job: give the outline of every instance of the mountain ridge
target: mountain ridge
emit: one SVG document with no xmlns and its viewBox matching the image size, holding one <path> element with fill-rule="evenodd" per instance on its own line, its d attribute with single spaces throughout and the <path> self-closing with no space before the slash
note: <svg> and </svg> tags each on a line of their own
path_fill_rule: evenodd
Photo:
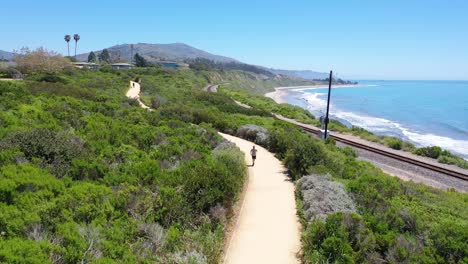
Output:
<svg viewBox="0 0 468 264">
<path fill-rule="evenodd" d="M 177 42 L 178 43 L 160 44 L 143 43 L 131 44 L 120 44 L 105 48 L 110 52 L 112 56 L 127 60 L 131 60 L 131 45 L 133 45 L 133 54 L 137 53 L 152 62 L 163 59 L 165 60 L 182 61 L 189 59 L 203 58 L 220 63 L 239 63 L 246 64 L 236 59 L 225 56 L 213 54 L 186 44 Z M 328 73 L 324 73 L 310 70 L 290 70 L 276 69 L 263 66 L 251 65 L 261 69 L 266 70 L 276 75 L 284 75 L 295 78 L 300 78 L 306 80 L 324 79 L 328 77 Z M 89 52 L 77 55 L 77 59 L 80 61 L 86 61 L 89 54 Z M 102 50 L 92 51 L 98 55 L 103 49 Z"/>
<path fill-rule="evenodd" d="M 219 63 L 236 63 L 250 65 L 270 72 L 276 75 L 284 75 L 294 78 L 298 78 L 306 80 L 327 79 L 329 74 L 310 70 L 292 70 L 276 69 L 268 67 L 244 63 L 236 59 L 225 56 L 210 53 L 206 51 L 196 48 L 184 43 L 177 42 L 177 43 L 160 44 L 144 43 L 129 44 L 125 43 L 116 45 L 106 48 L 110 53 L 113 58 L 121 58 L 119 59 L 130 61 L 132 56 L 131 46 L 133 45 L 133 55 L 137 53 L 146 58 L 148 61 L 153 62 L 160 60 L 167 60 L 180 62 L 192 59 L 201 58 L 213 61 Z M 14 54 L 6 51 L 0 50 L 0 59 L 11 60 L 14 58 Z M 77 61 L 87 61 L 90 52 L 81 53 L 77 55 Z M 103 51 L 104 49 L 92 51 L 97 55 Z"/>
<path fill-rule="evenodd" d="M 12 60 L 14 56 L 14 53 L 2 50 L 0 50 L 0 60 Z"/>
<path fill-rule="evenodd" d="M 328 73 L 320 72 L 309 70 L 287 70 L 270 68 L 268 70 L 273 73 L 277 74 L 286 75 L 292 77 L 296 77 L 301 78 L 307 80 L 315 80 L 320 79 L 322 80 L 330 77 Z"/>
<path fill-rule="evenodd" d="M 131 45 L 133 45 L 133 54 L 138 53 L 150 61 L 154 61 L 161 59 L 180 61 L 187 59 L 203 58 L 219 62 L 238 62 L 236 59 L 210 53 L 183 43 L 156 44 L 146 43 L 138 43 L 136 44 L 119 44 L 106 48 L 110 53 L 123 59 L 130 60 L 131 58 Z M 81 61 L 86 61 L 90 52 L 77 55 L 77 59 Z M 102 50 L 93 51 L 97 54 L 103 51 Z"/>
</svg>

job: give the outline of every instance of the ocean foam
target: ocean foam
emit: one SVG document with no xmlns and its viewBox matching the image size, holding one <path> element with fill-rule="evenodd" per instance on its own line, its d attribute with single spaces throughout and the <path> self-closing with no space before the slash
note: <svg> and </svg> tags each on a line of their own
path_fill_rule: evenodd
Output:
<svg viewBox="0 0 468 264">
<path fill-rule="evenodd" d="M 423 134 L 412 132 L 408 130 L 403 130 L 403 133 L 413 142 L 419 145 L 426 146 L 438 146 L 444 149 L 446 149 L 458 154 L 465 156 L 463 157 L 468 157 L 468 141 L 452 139 L 447 137 L 430 134 Z"/>
<path fill-rule="evenodd" d="M 467 158 L 468 156 L 468 141 L 464 140 L 459 140 L 443 136 L 420 132 L 415 131 L 408 128 L 403 125 L 393 121 L 382 118 L 359 114 L 351 112 L 343 111 L 331 104 L 330 106 L 331 117 L 347 121 L 351 124 L 379 134 L 386 134 L 397 135 L 403 139 L 412 142 L 418 147 L 433 146 L 440 146 L 440 147 L 461 155 Z M 304 92 L 300 97 L 307 102 L 307 107 L 310 111 L 323 114 L 326 109 L 326 101 L 318 97 L 325 95 L 325 93 L 308 93 Z"/>
<path fill-rule="evenodd" d="M 327 102 L 326 101 L 319 98 L 319 96 L 326 95 L 325 93 L 315 93 L 309 94 L 311 93 L 305 93 L 301 98 L 307 102 L 308 108 L 309 110 L 317 112 L 324 112 L 326 108 L 327 104 Z"/>
<path fill-rule="evenodd" d="M 307 86 L 301 87 L 280 87 L 276 89 L 281 90 L 289 90 L 294 91 L 301 92 L 309 90 L 314 90 L 327 89 L 329 88 L 328 85 L 318 85 L 320 86 L 305 87 Z M 380 85 L 370 84 L 359 84 L 355 85 L 333 85 L 332 88 L 335 89 L 341 89 L 345 88 L 347 89 L 351 88 L 370 87 L 377 87 Z"/>
</svg>

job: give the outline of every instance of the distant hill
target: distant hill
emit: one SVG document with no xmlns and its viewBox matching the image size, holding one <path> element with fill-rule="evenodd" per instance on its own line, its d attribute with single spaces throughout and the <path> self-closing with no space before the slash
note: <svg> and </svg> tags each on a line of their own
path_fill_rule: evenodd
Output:
<svg viewBox="0 0 468 264">
<path fill-rule="evenodd" d="M 286 75 L 286 76 L 302 78 L 303 79 L 308 80 L 325 79 L 329 77 L 328 73 L 319 72 L 308 70 L 289 70 L 271 69 L 267 69 L 271 72 L 277 74 Z"/>
<path fill-rule="evenodd" d="M 218 63 L 242 63 L 235 59 L 223 56 L 217 55 L 195 48 L 183 43 L 163 44 L 157 44 L 139 43 L 137 44 L 133 44 L 134 47 L 133 54 L 138 53 L 150 61 L 154 61 L 162 59 L 176 61 L 192 60 L 198 58 L 209 60 Z M 279 75 L 288 76 L 292 78 L 296 78 L 308 80 L 320 79 L 324 79 L 328 77 L 328 74 L 309 70 L 300 70 L 302 71 L 288 70 L 274 69 L 261 66 L 251 66 L 270 72 L 275 75 Z M 131 58 L 131 44 L 122 44 L 107 48 L 113 58 L 119 58 L 129 61 Z M 78 54 L 76 58 L 80 61 L 86 61 L 88 57 L 89 53 Z M 93 51 L 98 54 L 103 50 Z"/>
<path fill-rule="evenodd" d="M 137 43 L 139 44 L 134 44 L 133 54 L 138 53 L 150 61 L 163 60 L 179 61 L 190 60 L 200 58 L 212 61 L 218 63 L 236 63 L 243 64 L 236 59 L 210 53 L 193 47 L 183 43 L 160 44 Z M 328 78 L 328 73 L 325 73 L 308 70 L 287 70 L 275 69 L 262 66 L 250 65 L 251 69 L 253 67 L 261 70 L 270 72 L 274 75 L 281 75 L 300 79 L 309 80 L 324 79 Z M 122 44 L 107 48 L 113 58 L 120 58 L 124 60 L 130 61 L 131 57 L 131 44 Z M 9 60 L 13 60 L 14 54 L 10 52 L 0 50 L 0 59 Z M 77 59 L 80 61 L 86 61 L 90 52 L 77 55 Z M 99 54 L 103 50 L 98 50 L 94 53 Z"/>
<path fill-rule="evenodd" d="M 139 43 L 134 45 L 134 54 L 138 53 L 151 61 L 163 58 L 167 60 L 181 61 L 188 59 L 202 58 L 218 62 L 236 62 L 237 60 L 230 58 L 209 53 L 182 43 L 164 44 L 155 44 Z M 123 45 L 118 45 L 107 48 L 111 55 L 119 57 L 126 60 L 130 60 L 131 56 L 131 44 L 121 44 Z M 86 61 L 89 53 L 85 53 L 77 55 L 77 59 L 81 61 Z M 103 50 L 98 51 L 93 51 L 97 54 Z"/>
<path fill-rule="evenodd" d="M 0 51 L 0 60 L 12 60 L 14 56 L 14 54 L 13 53 L 1 50 Z"/>
</svg>

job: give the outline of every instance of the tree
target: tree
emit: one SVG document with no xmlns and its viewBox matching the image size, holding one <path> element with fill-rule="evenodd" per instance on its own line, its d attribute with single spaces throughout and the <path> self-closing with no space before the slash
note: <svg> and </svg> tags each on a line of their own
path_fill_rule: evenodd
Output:
<svg viewBox="0 0 468 264">
<path fill-rule="evenodd" d="M 100 61 L 103 62 L 110 63 L 111 58 L 110 55 L 109 51 L 106 49 L 104 49 L 98 56 Z"/>
<path fill-rule="evenodd" d="M 148 67 L 149 65 L 148 61 L 142 56 L 137 53 L 136 53 L 134 57 L 135 63 L 136 66 L 139 67 Z"/>
<path fill-rule="evenodd" d="M 15 60 L 17 64 L 17 68 L 23 73 L 30 74 L 41 73 L 50 74 L 54 74 L 64 70 L 64 69 L 72 66 L 69 61 L 57 53 L 46 49 L 41 47 L 34 51 L 24 48 L 16 55 Z"/>
<path fill-rule="evenodd" d="M 68 58 L 70 56 L 69 43 L 71 39 L 71 36 L 69 35 L 65 35 L 64 39 L 67 43 L 68 53 Z"/>
<path fill-rule="evenodd" d="M 80 39 L 80 35 L 78 34 L 74 34 L 75 46 L 75 57 L 76 59 L 77 44 Z"/>
<path fill-rule="evenodd" d="M 93 63 L 97 61 L 97 58 L 95 53 L 91 51 L 89 55 L 88 56 L 88 62 L 93 62 Z"/>
</svg>

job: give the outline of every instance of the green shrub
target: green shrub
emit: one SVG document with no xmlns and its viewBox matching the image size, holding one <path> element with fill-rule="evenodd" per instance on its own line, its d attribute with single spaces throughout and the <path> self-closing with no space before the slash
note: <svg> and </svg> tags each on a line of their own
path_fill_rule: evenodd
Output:
<svg viewBox="0 0 468 264">
<path fill-rule="evenodd" d="M 340 148 L 341 152 L 347 156 L 349 157 L 356 158 L 358 157 L 358 152 L 352 148 L 347 146 L 343 148 Z"/>
<path fill-rule="evenodd" d="M 0 67 L 0 77 L 3 78 L 13 78 L 13 75 L 21 73 L 19 71 L 12 67 L 5 67 L 7 68 Z M 1 67 L 1 63 L 0 65 Z"/>
<path fill-rule="evenodd" d="M 328 216 L 325 221 L 319 220 L 315 220 L 308 225 L 306 230 L 303 234 L 301 239 L 304 246 L 304 257 L 305 263 L 363 263 L 371 261 L 372 254 L 375 249 L 375 238 L 370 230 L 366 226 L 361 217 L 355 214 L 346 214 L 339 212 Z"/>
<path fill-rule="evenodd" d="M 67 80 L 61 76 L 57 74 L 38 74 L 36 75 L 28 76 L 29 81 L 30 80 L 34 80 L 39 82 L 56 83 L 61 83 L 66 84 L 67 82 Z"/>
<path fill-rule="evenodd" d="M 403 141 L 402 149 L 403 151 L 412 152 L 414 151 L 416 147 L 411 143 L 409 142 Z"/>
<path fill-rule="evenodd" d="M 465 219 L 465 221 L 460 221 L 456 222 L 447 220 L 444 220 L 443 222 L 436 224 L 430 233 L 430 237 L 434 243 L 433 245 L 438 255 L 442 257 L 443 260 L 450 263 L 462 263 L 468 260 L 468 249 L 467 245 L 468 237 L 468 224 Z"/>
<path fill-rule="evenodd" d="M 249 124 L 241 126 L 237 129 L 236 136 L 243 138 L 256 143 L 263 146 L 267 146 L 269 138 L 268 131 L 264 128 L 260 126 Z"/>
<path fill-rule="evenodd" d="M 386 137 L 384 140 L 386 145 L 392 149 L 401 150 L 403 146 L 403 143 L 400 139 L 392 137 Z"/>
<path fill-rule="evenodd" d="M 213 153 L 213 163 L 204 164 L 200 162 L 190 162 L 185 166 L 182 167 L 182 172 L 188 174 L 184 184 L 184 189 L 187 201 L 193 206 L 195 212 L 207 212 L 218 204 L 230 206 L 237 194 L 240 190 L 244 181 L 245 168 L 245 164 L 243 156 L 238 150 L 233 149 L 227 150 L 218 150 Z"/>
<path fill-rule="evenodd" d="M 461 168 L 468 169 L 468 161 L 460 157 L 456 156 L 449 152 L 445 150 L 444 150 L 438 158 L 438 162 L 445 164 L 455 165 Z"/>
<path fill-rule="evenodd" d="M 438 160 L 440 163 L 453 165 L 458 163 L 458 160 L 455 158 L 447 156 L 442 155 L 438 157 Z"/>
<path fill-rule="evenodd" d="M 416 149 L 414 152 L 416 154 L 422 156 L 429 157 L 435 159 L 436 159 L 441 155 L 442 151 L 442 150 L 440 147 L 436 146 L 432 146 L 428 147 L 425 147 Z"/>
<path fill-rule="evenodd" d="M 312 166 L 320 164 L 324 162 L 325 156 L 325 152 L 322 145 L 318 144 L 315 140 L 310 137 L 306 136 L 307 137 L 301 137 L 296 139 L 286 152 L 284 161 L 293 179 L 299 179 L 303 175 L 307 174 Z"/>
<path fill-rule="evenodd" d="M 21 152 L 23 152 L 26 158 L 32 161 L 34 158 L 38 158 L 43 166 L 48 168 L 58 176 L 62 176 L 69 170 L 72 160 L 80 156 L 84 150 L 84 142 L 79 138 L 67 133 L 58 133 L 48 129 L 39 128 L 26 131 L 17 132 L 10 135 L 0 143 L 0 149 L 9 149 L 18 147 Z"/>
<path fill-rule="evenodd" d="M 327 137 L 325 140 L 325 144 L 331 145 L 335 146 L 336 144 L 336 140 L 330 137 Z"/>
<path fill-rule="evenodd" d="M 33 264 L 54 263 L 49 259 L 49 255 L 52 250 L 52 246 L 46 242 L 37 242 L 30 240 L 24 240 L 19 238 L 7 239 L 9 240 L 0 239 L 0 262 L 4 263 L 19 264 Z"/>
</svg>

